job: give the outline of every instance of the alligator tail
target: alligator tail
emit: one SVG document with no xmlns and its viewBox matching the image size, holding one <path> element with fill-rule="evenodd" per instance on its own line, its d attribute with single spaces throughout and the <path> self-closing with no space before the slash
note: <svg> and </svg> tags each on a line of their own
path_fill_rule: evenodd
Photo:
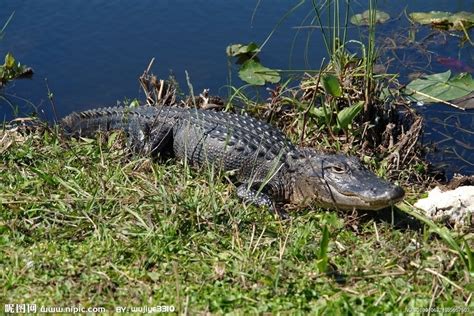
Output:
<svg viewBox="0 0 474 316">
<path fill-rule="evenodd" d="M 90 137 L 100 131 L 119 130 L 128 131 L 130 124 L 130 117 L 127 113 L 129 108 L 123 107 L 111 107 L 109 108 L 102 108 L 80 112 L 74 112 L 62 119 L 60 123 L 66 136 L 79 136 Z"/>
</svg>

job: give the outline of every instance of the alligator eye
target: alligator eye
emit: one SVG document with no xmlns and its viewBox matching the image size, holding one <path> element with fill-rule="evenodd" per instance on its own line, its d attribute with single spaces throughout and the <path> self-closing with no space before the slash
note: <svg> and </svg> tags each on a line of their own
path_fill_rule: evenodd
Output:
<svg viewBox="0 0 474 316">
<path fill-rule="evenodd" d="M 344 167 L 336 165 L 332 166 L 331 165 L 331 170 L 336 173 L 344 173 L 346 171 Z"/>
</svg>

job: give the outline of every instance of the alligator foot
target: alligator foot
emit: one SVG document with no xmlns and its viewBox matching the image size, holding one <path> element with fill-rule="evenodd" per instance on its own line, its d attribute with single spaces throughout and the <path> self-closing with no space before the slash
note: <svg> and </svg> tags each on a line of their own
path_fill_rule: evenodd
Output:
<svg viewBox="0 0 474 316">
<path fill-rule="evenodd" d="M 266 207 L 273 213 L 277 215 L 280 219 L 285 220 L 289 219 L 290 217 L 286 211 L 282 208 L 274 205 L 274 204 L 270 197 L 266 194 L 250 188 L 249 189 L 247 184 L 241 184 L 237 189 L 237 196 L 246 203 L 249 203 L 258 206 L 262 206 Z"/>
<path fill-rule="evenodd" d="M 290 215 L 281 207 L 275 206 L 277 207 L 274 207 L 270 208 L 270 211 L 275 213 L 281 220 L 287 220 L 291 219 Z"/>
</svg>

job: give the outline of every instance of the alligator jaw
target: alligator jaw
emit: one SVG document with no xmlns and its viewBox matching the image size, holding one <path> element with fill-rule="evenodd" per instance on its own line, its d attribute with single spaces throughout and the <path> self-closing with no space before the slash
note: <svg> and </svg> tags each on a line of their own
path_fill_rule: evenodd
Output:
<svg viewBox="0 0 474 316">
<path fill-rule="evenodd" d="M 368 191 L 362 191 L 357 194 L 353 192 L 340 192 L 335 188 L 331 186 L 332 206 L 339 209 L 344 210 L 360 209 L 365 210 L 379 210 L 390 206 L 402 200 L 404 196 L 404 191 L 401 187 L 393 185 L 380 179 L 377 179 L 380 183 L 386 187 L 385 191 L 374 194 L 376 190 L 376 187 Z"/>
</svg>

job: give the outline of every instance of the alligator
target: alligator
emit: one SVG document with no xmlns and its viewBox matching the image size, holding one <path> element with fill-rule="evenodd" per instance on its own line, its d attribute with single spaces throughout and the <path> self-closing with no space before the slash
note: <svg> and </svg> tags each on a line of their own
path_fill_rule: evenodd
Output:
<svg viewBox="0 0 474 316">
<path fill-rule="evenodd" d="M 245 202 L 267 207 L 284 217 L 288 216 L 280 207 L 285 204 L 307 205 L 311 203 L 322 207 L 343 210 L 378 210 L 390 206 L 404 198 L 404 189 L 378 177 L 366 168 L 357 158 L 340 154 L 322 153 L 310 148 L 297 146 L 290 142 L 283 132 L 269 124 L 248 116 L 224 112 L 169 106 L 159 107 L 147 106 L 117 107 L 102 108 L 72 113 L 61 120 L 61 125 L 66 136 L 75 137 L 90 137 L 101 131 L 123 130 L 126 134 L 128 146 L 135 152 L 156 157 L 160 153 L 169 152 L 177 158 L 185 160 L 189 165 L 199 168 L 211 165 L 229 173 L 233 182 L 238 185 L 237 196 Z"/>
</svg>

